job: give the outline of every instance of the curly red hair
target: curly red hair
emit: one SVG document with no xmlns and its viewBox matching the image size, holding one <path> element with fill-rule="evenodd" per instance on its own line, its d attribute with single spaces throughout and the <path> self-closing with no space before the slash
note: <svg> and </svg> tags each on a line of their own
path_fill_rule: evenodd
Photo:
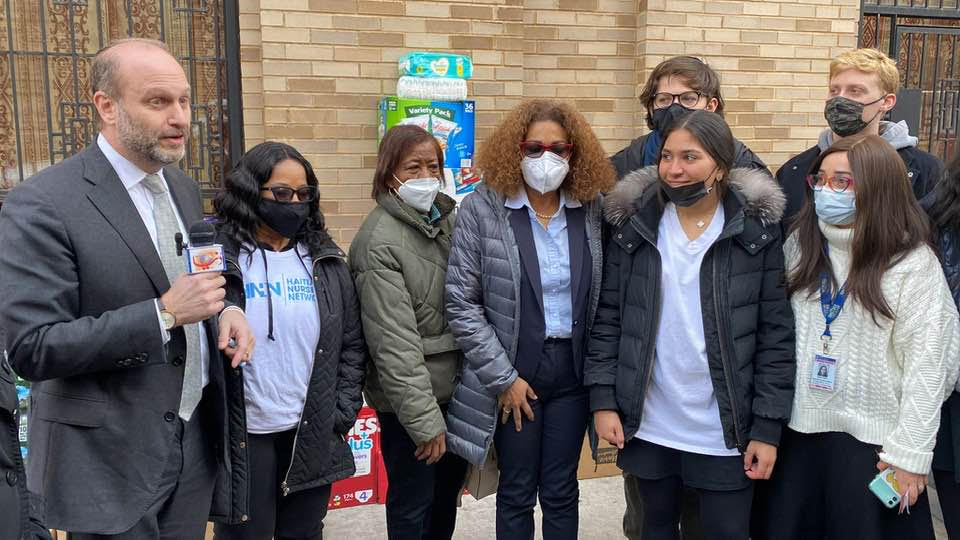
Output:
<svg viewBox="0 0 960 540">
<path fill-rule="evenodd" d="M 581 201 L 589 201 L 612 188 L 616 180 L 616 173 L 601 145 L 585 118 L 571 105 L 557 101 L 536 99 L 524 101 L 510 112 L 483 145 L 477 157 L 477 166 L 483 177 L 483 182 L 491 189 L 507 197 L 514 195 L 524 184 L 520 165 L 522 156 L 519 147 L 531 125 L 540 121 L 555 121 L 566 131 L 568 142 L 573 144 L 573 152 L 569 160 L 570 170 L 561 187 L 569 196 Z"/>
</svg>

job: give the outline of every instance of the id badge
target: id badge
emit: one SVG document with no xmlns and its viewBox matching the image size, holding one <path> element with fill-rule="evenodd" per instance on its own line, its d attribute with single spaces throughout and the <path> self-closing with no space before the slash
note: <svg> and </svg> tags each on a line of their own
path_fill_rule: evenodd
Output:
<svg viewBox="0 0 960 540">
<path fill-rule="evenodd" d="M 812 366 L 812 370 L 810 382 L 810 388 L 831 392 L 835 390 L 836 372 L 836 368 L 837 362 L 835 358 L 823 355 L 816 355 Z"/>
</svg>

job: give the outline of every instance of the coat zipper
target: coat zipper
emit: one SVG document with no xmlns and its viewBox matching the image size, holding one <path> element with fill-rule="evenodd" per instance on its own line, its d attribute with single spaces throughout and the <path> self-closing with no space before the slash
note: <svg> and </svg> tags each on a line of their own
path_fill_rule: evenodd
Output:
<svg viewBox="0 0 960 540">
<path fill-rule="evenodd" d="M 662 272 L 662 261 L 657 247 L 655 243 L 641 233 L 647 243 L 651 244 L 657 255 L 657 267 L 655 272 L 650 275 L 654 276 L 654 295 L 656 308 L 650 322 L 649 347 L 647 370 L 646 377 L 643 383 L 643 390 L 642 395 L 638 395 L 638 401 L 637 405 L 639 414 L 640 421 L 642 421 L 642 405 L 652 380 L 653 366 L 655 358 L 656 346 L 656 338 L 659 328 L 659 320 L 662 307 L 660 298 L 661 290 L 661 282 L 660 275 Z M 639 429 L 639 422 L 637 428 Z"/>
<path fill-rule="evenodd" d="M 650 347 L 647 375 L 644 387 L 644 399 L 652 380 L 653 366 L 656 356 L 656 336 L 658 335 L 660 318 L 662 309 L 661 291 L 662 285 L 660 277 L 662 273 L 662 261 L 658 254 L 658 266 L 655 280 L 654 297 L 656 300 L 656 308 L 651 322 L 650 343 Z"/>
<path fill-rule="evenodd" d="M 297 450 L 297 446 L 300 430 L 304 423 L 303 418 L 306 402 L 306 398 L 301 409 L 295 434 L 292 446 L 289 464 L 283 480 L 280 485 L 282 495 L 285 497 L 289 495 L 291 490 L 288 484 L 288 480 L 293 464 L 295 455 Z M 320 261 L 326 258 L 321 256 L 316 259 L 312 264 L 314 282 L 318 283 L 317 274 L 317 266 Z M 318 299 L 316 302 L 318 317 L 322 316 L 320 312 L 319 299 L 320 292 L 315 284 L 315 295 Z M 311 366 L 311 379 L 315 364 L 316 356 L 314 356 L 314 361 Z M 309 381 L 307 391 L 309 394 Z"/>
<path fill-rule="evenodd" d="M 738 449 L 742 452 L 746 450 L 740 437 L 740 425 L 738 413 L 738 404 L 732 381 L 732 369 L 728 364 L 727 356 L 724 354 L 726 342 L 724 328 L 722 320 L 719 298 L 720 293 L 719 276 L 717 269 L 717 257 L 716 250 L 711 247 L 713 278 L 713 285 L 714 309 L 718 333 L 721 364 L 724 371 L 726 385 L 731 405 L 735 439 Z"/>
</svg>

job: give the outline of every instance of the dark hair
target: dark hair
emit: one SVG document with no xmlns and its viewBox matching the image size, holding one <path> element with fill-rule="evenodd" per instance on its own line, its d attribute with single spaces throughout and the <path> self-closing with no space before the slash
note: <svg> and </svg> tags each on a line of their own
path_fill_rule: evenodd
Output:
<svg viewBox="0 0 960 540">
<path fill-rule="evenodd" d="M 852 255 L 851 265 L 846 284 L 847 293 L 867 310 L 875 322 L 877 314 L 893 320 L 894 314 L 882 292 L 881 281 L 884 273 L 900 261 L 915 247 L 929 243 L 929 225 L 911 189 L 906 167 L 897 152 L 879 135 L 841 138 L 820 154 L 809 169 L 808 175 L 818 172 L 825 158 L 833 153 L 846 153 L 854 179 L 856 212 L 853 224 Z M 790 233 L 797 235 L 800 252 L 799 265 L 788 275 L 788 294 L 804 291 L 811 296 L 819 294 L 820 275 L 826 272 L 835 288 L 838 282 L 824 248 L 825 241 L 819 227 L 811 190 L 807 189 L 805 203 L 790 226 Z"/>
<path fill-rule="evenodd" d="M 413 125 L 397 125 L 389 129 L 379 144 L 377 164 L 373 179 L 372 198 L 376 200 L 381 193 L 386 193 L 390 191 L 390 182 L 397 167 L 413 150 L 417 146 L 427 142 L 432 142 L 435 147 L 440 170 L 442 174 L 444 166 L 444 153 L 437 139 L 421 127 Z M 441 173 L 441 184 L 445 181 Z"/>
<path fill-rule="evenodd" d="M 691 56 L 678 56 L 663 61 L 655 67 L 646 81 L 641 91 L 639 98 L 648 112 L 646 120 L 649 129 L 653 130 L 654 126 L 652 122 L 652 106 L 659 82 L 665 77 L 675 76 L 683 79 L 687 86 L 700 93 L 708 99 L 713 98 L 717 99 L 718 104 L 715 112 L 722 116 L 724 111 L 724 101 L 721 94 L 720 76 L 708 65 L 698 58 Z"/>
<path fill-rule="evenodd" d="M 954 155 L 947 165 L 945 173 L 934 189 L 935 199 L 930 208 L 931 221 L 935 227 L 944 230 L 950 230 L 960 234 L 960 145 L 957 145 Z"/>
<path fill-rule="evenodd" d="M 724 119 L 717 113 L 705 110 L 695 110 L 681 116 L 671 124 L 663 135 L 663 145 L 665 145 L 668 138 L 673 132 L 680 130 L 686 130 L 696 139 L 707 153 L 715 162 L 722 173 L 724 178 L 728 177 L 730 172 L 734 165 L 735 155 L 735 147 L 733 134 Z M 725 183 L 721 182 L 716 184 L 718 189 L 718 194 L 722 200 L 725 193 Z M 658 155 L 658 168 L 660 159 Z"/>
<path fill-rule="evenodd" d="M 262 197 L 260 188 L 269 181 L 277 164 L 288 159 L 296 161 L 304 167 L 308 186 L 318 186 L 318 180 L 310 163 L 292 146 L 281 142 L 267 141 L 255 146 L 246 152 L 224 179 L 224 187 L 216 196 L 213 204 L 219 221 L 218 225 L 221 232 L 229 235 L 239 242 L 244 250 L 250 251 L 248 247 L 257 245 L 256 232 L 261 223 L 258 207 Z M 306 245 L 311 256 L 316 257 L 320 248 L 330 238 L 325 226 L 325 220 L 317 199 L 309 203 L 310 211 L 306 224 L 293 240 Z"/>
</svg>

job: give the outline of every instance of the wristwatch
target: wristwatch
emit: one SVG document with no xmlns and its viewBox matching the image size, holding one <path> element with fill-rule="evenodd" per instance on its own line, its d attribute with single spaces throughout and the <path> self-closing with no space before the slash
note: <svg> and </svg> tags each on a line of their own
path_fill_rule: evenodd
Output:
<svg viewBox="0 0 960 540">
<path fill-rule="evenodd" d="M 160 316 L 165 330 L 169 331 L 173 329 L 176 325 L 176 316 L 170 311 L 166 310 L 162 300 L 158 299 L 157 301 L 160 312 Z"/>
</svg>

